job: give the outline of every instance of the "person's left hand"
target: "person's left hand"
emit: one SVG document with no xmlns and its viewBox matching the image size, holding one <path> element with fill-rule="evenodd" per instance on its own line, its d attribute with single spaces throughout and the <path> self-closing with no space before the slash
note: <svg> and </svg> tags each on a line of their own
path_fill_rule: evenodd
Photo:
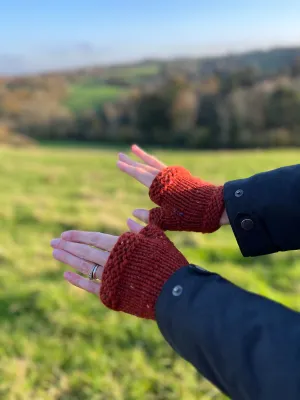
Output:
<svg viewBox="0 0 300 400">
<path fill-rule="evenodd" d="M 144 228 L 135 222 L 130 220 L 128 224 L 131 232 L 127 232 L 119 237 L 98 233 L 75 231 L 64 232 L 61 238 L 52 241 L 53 255 L 57 260 L 68 264 L 79 272 L 85 274 L 89 274 L 89 280 L 75 273 L 69 272 L 65 273 L 65 277 L 68 282 L 91 293 L 97 294 L 104 305 L 113 310 L 137 316 L 146 319 L 156 320 L 155 306 L 160 293 L 166 281 L 180 268 L 189 265 L 187 260 L 167 237 L 161 229 L 153 225 L 148 225 Z M 96 278 L 101 279 L 101 283 L 93 280 Z M 96 276 L 94 275 L 96 267 Z"/>
<path fill-rule="evenodd" d="M 68 265 L 80 273 L 88 276 L 95 265 L 99 265 L 96 274 L 96 278 L 100 281 L 104 267 L 109 257 L 110 252 L 120 237 L 97 232 L 73 231 L 62 232 L 61 238 L 51 240 L 51 245 L 53 248 L 53 256 L 56 260 Z M 99 295 L 101 285 L 99 281 L 93 281 L 76 273 L 68 271 L 64 273 L 64 278 L 71 284 L 88 292 Z M 127 224 L 131 232 L 136 233 L 140 232 L 145 227 L 128 218 Z"/>
</svg>

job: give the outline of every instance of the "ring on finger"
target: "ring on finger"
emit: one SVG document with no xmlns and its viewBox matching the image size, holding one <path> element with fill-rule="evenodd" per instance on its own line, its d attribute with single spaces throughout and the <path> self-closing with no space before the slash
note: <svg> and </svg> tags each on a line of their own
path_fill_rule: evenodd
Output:
<svg viewBox="0 0 300 400">
<path fill-rule="evenodd" d="M 96 273 L 97 269 L 101 266 L 97 264 L 95 264 L 91 270 L 88 277 L 90 281 L 91 280 L 95 280 L 96 278 Z"/>
</svg>

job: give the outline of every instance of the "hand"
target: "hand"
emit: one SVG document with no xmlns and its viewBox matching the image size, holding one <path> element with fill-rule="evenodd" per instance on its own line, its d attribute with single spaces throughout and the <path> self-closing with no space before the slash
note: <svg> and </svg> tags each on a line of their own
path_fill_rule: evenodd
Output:
<svg viewBox="0 0 300 400">
<path fill-rule="evenodd" d="M 153 181 L 158 174 L 167 166 L 153 156 L 152 156 L 144 151 L 136 145 L 132 145 L 131 149 L 134 154 L 145 163 L 136 162 L 126 155 L 122 153 L 119 153 L 119 159 L 117 163 L 118 168 L 122 171 L 126 173 L 131 176 L 144 185 L 148 188 L 152 185 Z"/>
<path fill-rule="evenodd" d="M 148 319 L 155 319 L 155 304 L 164 284 L 175 271 L 189 263 L 159 228 L 149 225 L 143 228 L 131 219 L 128 223 L 131 231 L 118 237 L 100 233 L 73 231 L 64 232 L 59 239 L 52 240 L 51 244 L 54 249 L 53 254 L 54 258 L 69 265 L 80 273 L 89 274 L 95 264 L 99 265 L 96 274 L 96 279 L 101 279 L 101 283 L 87 279 L 69 271 L 64 274 L 66 280 L 73 285 L 100 296 L 101 301 L 109 308 Z"/>
<path fill-rule="evenodd" d="M 150 188 L 155 178 L 165 167 L 167 166 L 155 157 L 149 154 L 136 145 L 132 145 L 131 149 L 133 153 L 145 163 L 136 162 L 126 155 L 122 153 L 119 153 L 119 159 L 117 163 L 118 168 L 123 172 L 134 178 L 148 188 Z M 137 209 L 133 211 L 133 215 L 141 221 L 145 223 L 149 223 L 149 210 L 143 209 Z"/>
<path fill-rule="evenodd" d="M 140 220 L 146 223 L 152 223 L 165 230 L 184 231 L 194 231 L 206 233 L 210 233 L 215 231 L 222 225 L 228 224 L 228 219 L 224 205 L 223 194 L 223 187 L 214 185 L 210 183 L 194 177 L 188 171 L 181 167 L 168 167 L 154 157 L 145 152 L 137 146 L 133 144 L 132 149 L 133 153 L 147 164 L 134 161 L 124 154 L 119 154 L 119 160 L 117 164 L 120 170 L 131 176 L 149 188 L 149 195 L 152 201 L 160 206 L 149 211 L 144 209 L 137 209 L 133 211 L 133 215 Z"/>
<path fill-rule="evenodd" d="M 97 232 L 73 231 L 66 231 L 61 234 L 61 238 L 53 239 L 50 244 L 54 249 L 53 256 L 56 260 L 64 263 L 70 266 L 80 273 L 88 276 L 95 265 L 100 265 L 96 272 L 96 279 L 101 280 L 105 265 L 109 257 L 110 253 L 120 237 Z M 72 285 L 94 294 L 99 295 L 101 286 L 100 282 L 94 282 L 73 272 L 66 272 L 63 277 Z M 131 232 L 137 233 L 141 231 L 144 227 L 129 218 L 127 224 Z"/>
</svg>

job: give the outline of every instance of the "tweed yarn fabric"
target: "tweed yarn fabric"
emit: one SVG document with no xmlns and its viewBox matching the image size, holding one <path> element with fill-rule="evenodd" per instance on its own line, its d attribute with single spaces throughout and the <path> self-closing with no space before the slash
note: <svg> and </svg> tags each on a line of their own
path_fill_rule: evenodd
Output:
<svg viewBox="0 0 300 400">
<path fill-rule="evenodd" d="M 176 270 L 184 266 L 188 265 L 188 261 L 184 257 L 167 237 L 162 230 L 155 226 L 148 225 L 139 234 L 131 233 L 126 233 L 121 236 L 113 249 L 105 266 L 102 278 L 102 282 L 100 290 L 100 298 L 104 305 L 111 309 L 127 313 L 142 318 L 155 320 L 155 304 L 164 284 Z"/>
<path fill-rule="evenodd" d="M 190 231 L 206 233 L 211 233 L 219 229 L 220 225 L 220 219 L 225 208 L 223 196 L 223 186 L 217 186 L 192 176 L 190 172 L 182 167 L 173 166 L 166 168 L 159 173 L 154 180 L 149 190 L 149 195 L 151 200 L 160 207 L 150 210 L 149 221 L 164 230 L 177 231 Z"/>
</svg>

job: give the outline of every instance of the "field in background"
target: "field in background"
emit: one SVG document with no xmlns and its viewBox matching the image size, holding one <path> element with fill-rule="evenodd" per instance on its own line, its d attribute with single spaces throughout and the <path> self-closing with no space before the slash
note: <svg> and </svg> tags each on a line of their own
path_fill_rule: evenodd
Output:
<svg viewBox="0 0 300 400">
<path fill-rule="evenodd" d="M 123 95 L 127 93 L 128 89 L 120 88 L 122 87 L 117 86 L 102 84 L 98 84 L 96 85 L 91 82 L 89 84 L 88 82 L 84 84 L 76 84 L 71 86 L 67 100 L 66 104 L 71 110 L 75 112 L 82 111 L 99 107 L 106 103 L 111 101 L 115 101 Z"/>
<path fill-rule="evenodd" d="M 94 149 L 71 149 L 54 147 L 37 149 L 0 149 L 1 224 L 0 243 L 0 398 L 4 400 L 111 400 L 195 400 L 222 399 L 215 389 L 195 373 L 192 367 L 175 355 L 161 337 L 154 323 L 115 313 L 104 308 L 96 298 L 68 285 L 62 278 L 65 267 L 52 259 L 49 241 L 67 229 L 95 230 L 118 234 L 126 230 L 126 219 L 135 207 L 146 207 L 150 205 L 146 189 L 118 172 L 115 166 L 117 151 Z M 223 228 L 214 235 L 175 233 L 171 237 L 190 261 L 220 273 L 238 285 L 276 300 L 296 309 L 300 309 L 299 297 L 300 287 L 300 262 L 298 251 L 251 259 L 242 259 L 230 228 Z M 156 153 L 167 163 L 184 165 L 194 173 L 219 184 L 230 179 L 248 176 L 256 172 L 299 162 L 300 151 L 256 152 L 187 153 L 183 152 Z"/>
<path fill-rule="evenodd" d="M 123 66 L 119 66 L 113 67 L 104 72 L 103 78 L 109 79 L 113 79 L 120 78 L 126 80 L 130 80 L 146 78 L 156 76 L 159 72 L 159 67 L 160 67 L 159 63 L 150 62 L 143 65 Z"/>
<path fill-rule="evenodd" d="M 118 67 L 114 67 L 103 72 L 101 77 L 88 78 L 79 83 L 73 84 L 70 86 L 68 95 L 65 103 L 68 108 L 75 112 L 79 112 L 100 107 L 109 102 L 113 102 L 117 101 L 129 92 L 131 85 L 137 85 L 144 81 L 145 79 L 153 77 L 159 73 L 159 64 L 149 63 L 149 64 L 138 66 Z M 119 83 L 114 84 L 110 82 L 114 80 Z M 122 85 L 120 82 L 126 83 L 126 86 Z M 108 85 L 107 80 L 111 80 Z"/>
</svg>

